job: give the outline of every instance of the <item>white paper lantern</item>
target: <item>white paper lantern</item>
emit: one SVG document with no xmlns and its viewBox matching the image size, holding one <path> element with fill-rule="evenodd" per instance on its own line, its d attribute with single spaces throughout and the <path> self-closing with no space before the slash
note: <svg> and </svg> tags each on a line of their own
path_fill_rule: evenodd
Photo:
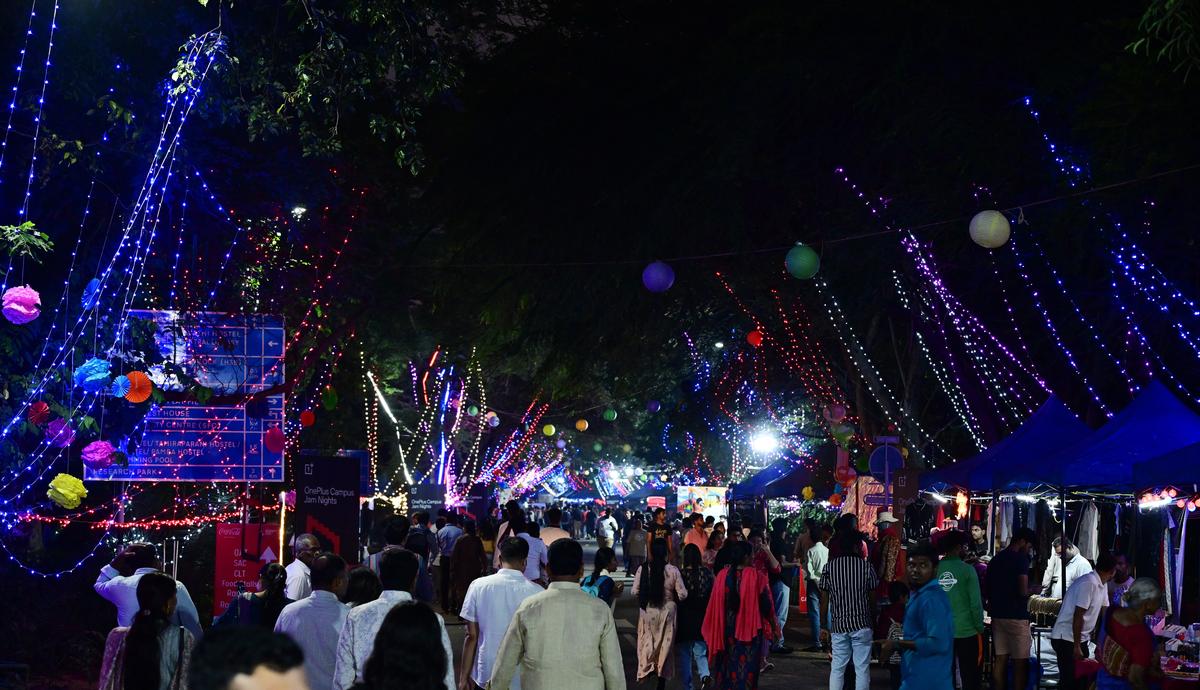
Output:
<svg viewBox="0 0 1200 690">
<path fill-rule="evenodd" d="M 969 226 L 969 232 L 973 241 L 984 248 L 995 249 L 1001 247 L 1008 241 L 1011 230 L 1009 221 L 1001 212 L 992 210 L 978 212 L 971 220 Z"/>
</svg>

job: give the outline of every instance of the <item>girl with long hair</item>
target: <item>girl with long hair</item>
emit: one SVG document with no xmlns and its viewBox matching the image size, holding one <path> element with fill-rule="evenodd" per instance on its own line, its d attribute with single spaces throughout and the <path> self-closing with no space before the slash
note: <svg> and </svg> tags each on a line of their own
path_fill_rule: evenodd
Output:
<svg viewBox="0 0 1200 690">
<path fill-rule="evenodd" d="M 611 607 L 616 596 L 618 596 L 623 588 L 622 584 L 615 582 L 610 575 L 618 566 L 618 561 L 614 549 L 607 547 L 600 547 L 595 556 L 593 572 L 581 581 L 581 587 L 584 591 L 597 597 Z"/>
<path fill-rule="evenodd" d="M 191 651 L 194 641 L 192 635 L 174 620 L 177 585 L 174 579 L 161 572 L 149 572 L 140 577 L 136 591 L 139 609 L 130 627 L 118 627 L 111 631 L 106 641 L 99 686 L 99 690 L 185 690 Z"/>
<path fill-rule="evenodd" d="M 213 627 L 221 627 L 233 625 L 254 625 L 273 630 L 280 611 L 283 607 L 292 602 L 285 594 L 287 576 L 285 568 L 276 561 L 263 565 L 259 572 L 258 589 L 254 592 L 244 592 L 232 601 L 215 623 Z"/>
<path fill-rule="evenodd" d="M 674 675 L 674 648 L 676 629 L 677 603 L 686 599 L 688 594 L 679 569 L 669 563 L 669 545 L 666 539 L 654 539 L 650 547 L 650 561 L 641 567 L 635 577 L 633 593 L 638 598 L 639 612 L 637 647 L 638 662 L 637 679 L 639 683 L 651 675 L 658 675 L 657 686 L 661 690 L 665 687 L 666 680 Z"/>
<path fill-rule="evenodd" d="M 447 659 L 441 640 L 441 629 L 437 616 L 429 606 L 420 602 L 400 603 L 389 611 L 377 633 L 373 650 L 364 667 L 362 681 L 354 686 L 352 690 L 445 690 L 445 683 Z"/>
<path fill-rule="evenodd" d="M 702 555 L 702 561 L 705 566 L 711 570 L 715 570 L 717 555 L 725 543 L 725 536 L 724 531 L 719 531 L 715 530 L 709 537 L 706 548 Z"/>
<path fill-rule="evenodd" d="M 777 638 L 778 624 L 767 576 L 751 565 L 752 549 L 746 541 L 731 541 L 726 544 L 723 551 L 730 564 L 717 573 L 702 627 L 702 633 L 709 652 L 715 690 L 755 690 L 763 660 L 764 640 Z"/>
</svg>

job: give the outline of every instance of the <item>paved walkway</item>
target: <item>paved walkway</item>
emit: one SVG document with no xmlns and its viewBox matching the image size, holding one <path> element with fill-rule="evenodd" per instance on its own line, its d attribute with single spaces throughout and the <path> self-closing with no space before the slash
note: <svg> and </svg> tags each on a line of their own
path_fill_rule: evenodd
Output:
<svg viewBox="0 0 1200 690">
<path fill-rule="evenodd" d="M 793 606 L 784 635 L 788 645 L 798 651 L 788 655 L 773 655 L 771 659 L 777 668 L 761 677 L 759 688 L 763 690 L 810 690 L 827 689 L 830 666 L 828 655 L 807 653 L 800 651 L 812 645 L 807 616 Z M 624 594 L 617 602 L 614 615 L 620 640 L 628 688 L 654 689 L 655 679 L 648 679 L 639 685 L 635 682 L 636 670 L 636 636 L 638 609 L 636 599 L 631 595 L 632 583 L 631 578 L 620 578 L 626 583 Z M 446 620 L 457 663 L 461 655 L 465 624 L 453 615 L 449 615 Z M 888 675 L 885 669 L 874 665 L 872 671 L 872 688 L 888 689 Z M 585 562 L 589 568 L 596 548 L 594 542 L 585 543 Z M 677 678 L 668 682 L 667 689 L 676 690 L 682 687 Z M 853 683 L 847 683 L 847 690 L 853 690 Z"/>
</svg>

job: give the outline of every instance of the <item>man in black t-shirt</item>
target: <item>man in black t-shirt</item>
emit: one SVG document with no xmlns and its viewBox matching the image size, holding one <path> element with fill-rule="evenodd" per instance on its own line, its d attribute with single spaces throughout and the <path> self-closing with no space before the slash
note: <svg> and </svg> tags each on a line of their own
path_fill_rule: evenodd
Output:
<svg viewBox="0 0 1200 690">
<path fill-rule="evenodd" d="M 653 521 L 648 529 L 648 537 L 647 548 L 648 554 L 652 552 L 652 546 L 654 542 L 661 539 L 665 541 L 668 547 L 669 561 L 674 559 L 674 550 L 673 541 L 671 537 L 672 531 L 671 526 L 666 523 L 667 514 L 665 508 L 656 508 L 653 513 Z"/>
<path fill-rule="evenodd" d="M 992 619 L 993 643 L 995 658 L 993 665 L 993 690 L 1005 690 L 1008 658 L 1012 657 L 1015 690 L 1025 690 L 1028 676 L 1027 668 L 1032 642 L 1028 605 L 1029 593 L 1030 549 L 1037 539 L 1036 533 L 1028 528 L 1018 528 L 1009 546 L 994 557 L 989 563 L 985 582 L 988 592 L 988 611 Z"/>
</svg>

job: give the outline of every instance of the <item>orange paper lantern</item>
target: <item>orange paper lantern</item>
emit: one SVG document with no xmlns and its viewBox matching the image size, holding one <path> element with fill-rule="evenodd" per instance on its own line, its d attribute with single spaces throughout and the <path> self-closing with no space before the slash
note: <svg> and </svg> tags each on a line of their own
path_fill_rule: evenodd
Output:
<svg viewBox="0 0 1200 690">
<path fill-rule="evenodd" d="M 149 399 L 153 390 L 153 385 L 147 374 L 137 371 L 131 371 L 126 375 L 130 383 L 130 390 L 125 394 L 125 398 L 129 401 L 136 404 L 141 403 Z"/>
<path fill-rule="evenodd" d="M 832 506 L 837 507 L 842 504 L 843 498 L 841 494 L 834 493 L 829 497 L 829 502 Z"/>
</svg>

